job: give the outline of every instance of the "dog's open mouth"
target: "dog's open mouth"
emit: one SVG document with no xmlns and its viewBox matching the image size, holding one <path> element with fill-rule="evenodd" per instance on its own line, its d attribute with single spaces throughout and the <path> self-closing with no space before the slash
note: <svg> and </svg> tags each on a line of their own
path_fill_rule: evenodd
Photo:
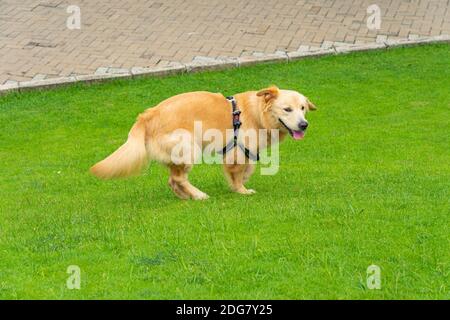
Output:
<svg viewBox="0 0 450 320">
<path fill-rule="evenodd" d="M 300 131 L 290 129 L 281 119 L 279 119 L 280 123 L 287 129 L 289 133 L 295 140 L 299 140 L 303 139 L 305 135 L 305 131 L 302 130 Z"/>
</svg>

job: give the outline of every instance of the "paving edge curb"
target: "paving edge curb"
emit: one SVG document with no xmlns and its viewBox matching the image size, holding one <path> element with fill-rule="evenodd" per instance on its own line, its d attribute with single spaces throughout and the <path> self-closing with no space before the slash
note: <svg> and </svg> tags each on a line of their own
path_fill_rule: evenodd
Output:
<svg viewBox="0 0 450 320">
<path fill-rule="evenodd" d="M 345 54 L 355 52 L 387 49 L 395 47 L 400 47 L 429 44 L 434 43 L 450 43 L 450 34 L 430 37 L 420 37 L 412 39 L 385 40 L 378 42 L 362 44 L 356 44 L 334 43 L 330 48 L 318 48 L 306 51 L 280 52 L 273 54 L 246 56 L 246 57 L 218 59 L 209 58 L 199 61 L 194 61 L 186 64 L 174 63 L 166 67 L 142 68 L 138 67 L 134 67 L 122 73 L 107 73 L 53 78 L 49 79 L 11 83 L 0 85 L 0 95 L 15 91 L 21 92 L 36 89 L 42 89 L 55 87 L 82 82 L 86 83 L 95 82 L 101 82 L 109 80 L 128 78 L 149 77 L 157 77 L 210 70 L 220 70 L 253 65 L 262 63 L 277 62 L 287 62 L 314 57 Z"/>
</svg>

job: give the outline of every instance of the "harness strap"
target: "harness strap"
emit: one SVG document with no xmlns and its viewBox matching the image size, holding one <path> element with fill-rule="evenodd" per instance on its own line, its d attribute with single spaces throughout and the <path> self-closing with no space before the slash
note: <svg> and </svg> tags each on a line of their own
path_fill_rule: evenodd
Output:
<svg viewBox="0 0 450 320">
<path fill-rule="evenodd" d="M 220 153 L 224 155 L 235 147 L 238 146 L 244 153 L 247 158 L 254 161 L 259 161 L 260 157 L 258 152 L 254 154 L 247 148 L 238 142 L 239 129 L 241 125 L 240 117 L 241 111 L 238 109 L 236 99 L 232 96 L 225 98 L 232 103 L 232 107 L 233 125 L 234 135 L 233 140 L 228 143 L 223 149 Z"/>
<path fill-rule="evenodd" d="M 239 144 L 238 145 L 239 147 L 244 153 L 247 158 L 254 161 L 259 161 L 260 159 L 259 153 L 257 151 L 256 155 L 252 153 L 249 149 L 244 147 L 243 145 Z"/>
</svg>

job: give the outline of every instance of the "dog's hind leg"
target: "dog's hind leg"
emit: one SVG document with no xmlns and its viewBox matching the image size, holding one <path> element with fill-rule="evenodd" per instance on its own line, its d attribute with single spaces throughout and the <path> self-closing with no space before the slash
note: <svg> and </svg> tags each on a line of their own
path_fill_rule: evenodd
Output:
<svg viewBox="0 0 450 320">
<path fill-rule="evenodd" d="M 229 182 L 231 189 L 235 192 L 248 195 L 256 193 L 254 190 L 245 188 L 244 183 L 250 176 L 254 169 L 250 168 L 248 164 L 224 164 L 224 171 L 225 175 Z"/>
<path fill-rule="evenodd" d="M 192 185 L 188 180 L 188 172 L 191 170 L 192 166 L 188 165 L 180 165 L 170 164 L 169 167 L 170 172 L 169 185 L 174 192 L 179 198 L 183 199 L 187 199 L 191 198 L 195 200 L 204 200 L 209 198 L 209 196 Z"/>
<path fill-rule="evenodd" d="M 174 179 L 173 179 L 171 175 L 169 178 L 169 185 L 173 192 L 181 199 L 188 199 L 190 198 L 189 194 L 188 194 L 185 192 L 183 190 Z"/>
</svg>

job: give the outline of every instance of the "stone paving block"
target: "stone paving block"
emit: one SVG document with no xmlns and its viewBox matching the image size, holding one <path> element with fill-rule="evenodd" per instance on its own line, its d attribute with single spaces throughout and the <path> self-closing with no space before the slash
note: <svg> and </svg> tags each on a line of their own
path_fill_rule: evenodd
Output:
<svg viewBox="0 0 450 320">
<path fill-rule="evenodd" d="M 42 74 L 36 74 L 32 79 L 32 81 L 44 80 L 47 76 L 48 75 Z"/>
<path fill-rule="evenodd" d="M 239 67 L 240 66 L 244 66 L 253 65 L 259 63 L 280 62 L 288 62 L 288 57 L 286 53 L 282 53 L 284 54 L 270 54 L 263 56 L 246 56 L 238 58 Z"/>
<path fill-rule="evenodd" d="M 272 61 L 295 60 L 303 57 L 360 50 L 368 43 L 386 44 L 390 47 L 447 40 L 443 38 L 429 41 L 430 37 L 450 34 L 450 2 L 441 0 L 406 1 L 388 0 L 380 2 L 382 23 L 380 30 L 369 30 L 367 26 L 367 8 L 374 2 L 369 0 L 281 0 L 268 10 L 255 10 L 262 6 L 260 0 L 235 0 L 231 5 L 219 0 L 169 0 L 157 2 L 112 0 L 82 1 L 78 4 L 81 10 L 81 30 L 70 30 L 65 27 L 67 1 L 57 0 L 48 1 L 24 0 L 18 5 L 18 1 L 2 1 L 0 16 L 0 80 L 3 84 L 8 80 L 27 83 L 36 87 L 32 80 L 42 80 L 65 77 L 75 73 L 77 79 L 96 81 L 113 77 L 126 77 L 150 74 L 161 75 L 179 72 L 214 69 Z M 219 57 L 235 58 L 225 61 Z"/>
<path fill-rule="evenodd" d="M 76 77 L 62 77 L 60 78 L 55 78 L 42 80 L 28 81 L 19 82 L 19 89 L 22 90 L 30 89 L 45 88 L 59 86 L 76 82 L 77 81 Z"/>
<path fill-rule="evenodd" d="M 106 80 L 110 80 L 116 78 L 121 78 L 121 77 L 125 78 L 130 76 L 128 75 L 100 74 L 92 74 L 88 75 L 79 75 L 75 76 L 76 80 L 76 81 L 89 82 L 97 82 Z"/>
<path fill-rule="evenodd" d="M 369 43 L 367 44 L 359 45 L 355 45 L 339 46 L 334 49 L 336 49 L 336 53 L 347 53 L 361 51 L 384 49 L 387 47 L 386 44 L 382 43 Z"/>
<path fill-rule="evenodd" d="M 385 43 L 387 40 L 388 36 L 386 35 L 378 35 L 376 38 L 376 43 Z"/>
<path fill-rule="evenodd" d="M 130 70 L 125 68 L 108 68 L 107 73 L 107 74 L 120 75 L 131 75 Z"/>
<path fill-rule="evenodd" d="M 138 75 L 145 74 L 151 72 L 152 68 L 138 67 L 132 67 L 130 71 L 133 76 Z"/>
<path fill-rule="evenodd" d="M 196 72 L 204 70 L 218 70 L 235 67 L 239 66 L 239 62 L 237 58 L 226 58 L 218 59 L 206 57 L 196 56 L 192 62 L 185 64 L 187 72 Z"/>
<path fill-rule="evenodd" d="M 10 81 L 2 85 L 0 85 L 0 95 L 5 94 L 8 92 L 15 91 L 19 90 L 19 86 L 18 82 L 12 81 Z"/>
<path fill-rule="evenodd" d="M 134 67 L 131 70 L 133 77 L 146 76 L 165 76 L 174 74 L 178 74 L 186 72 L 186 68 L 185 65 L 178 63 L 174 63 L 164 66 L 159 66 L 150 68 L 146 68 Z"/>
<path fill-rule="evenodd" d="M 95 75 L 103 75 L 108 73 L 108 67 L 100 67 L 95 71 Z"/>
<path fill-rule="evenodd" d="M 335 54 L 335 52 L 334 48 L 331 48 L 327 49 L 318 49 L 310 51 L 300 51 L 288 52 L 287 55 L 289 59 L 289 61 L 292 61 L 302 59 L 309 57 L 317 57 L 327 55 Z"/>
<path fill-rule="evenodd" d="M 442 35 L 438 36 L 424 38 L 420 38 L 398 39 L 392 40 L 388 39 L 385 44 L 389 47 L 396 47 L 401 46 L 416 45 L 432 43 L 441 42 L 450 42 L 450 36 L 446 35 Z"/>
</svg>

